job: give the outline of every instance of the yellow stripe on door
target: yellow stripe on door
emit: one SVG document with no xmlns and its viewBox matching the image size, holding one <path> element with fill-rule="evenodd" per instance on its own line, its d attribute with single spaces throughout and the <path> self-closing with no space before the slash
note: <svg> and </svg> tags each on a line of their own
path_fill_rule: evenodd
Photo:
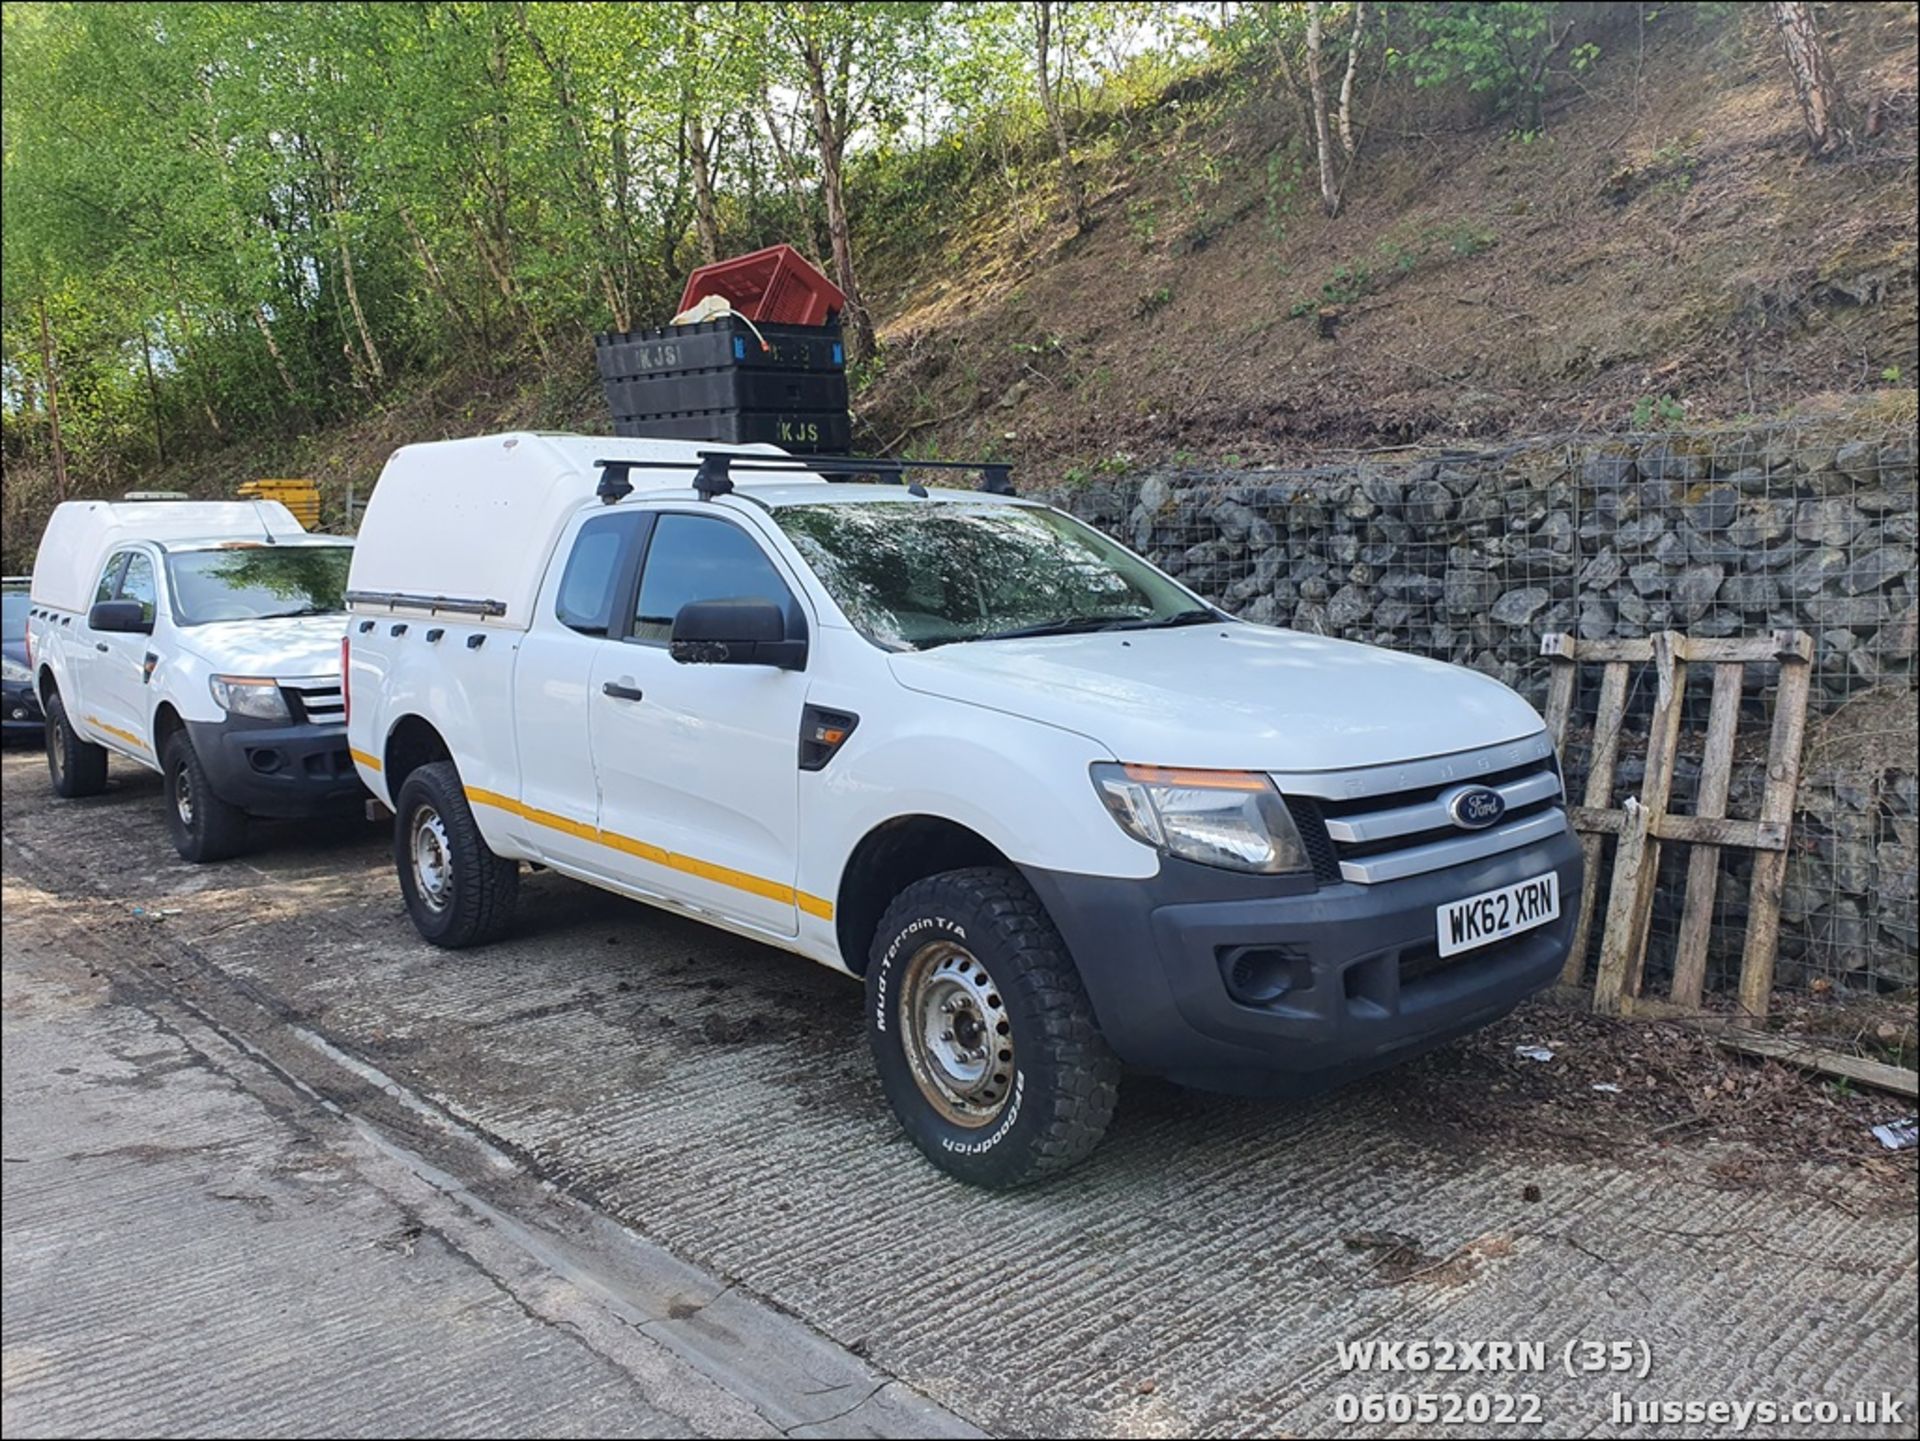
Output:
<svg viewBox="0 0 1920 1441">
<path fill-rule="evenodd" d="M 138 735 L 105 723 L 90 714 L 85 717 L 88 724 L 102 732 L 113 736 L 140 750 L 151 753 L 150 748 Z"/>
<path fill-rule="evenodd" d="M 511 797 L 470 786 L 464 791 L 470 803 L 489 806 L 557 831 L 607 847 L 663 867 L 783 903 L 797 905 L 803 912 L 825 919 L 833 918 L 834 903 L 772 880 L 671 851 L 657 845 L 616 833 L 527 805 Z"/>
</svg>

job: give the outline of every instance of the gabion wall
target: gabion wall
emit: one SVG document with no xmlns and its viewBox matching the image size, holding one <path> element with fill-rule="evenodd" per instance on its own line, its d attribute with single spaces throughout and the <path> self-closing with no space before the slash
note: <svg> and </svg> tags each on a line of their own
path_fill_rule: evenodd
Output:
<svg viewBox="0 0 1920 1441">
<path fill-rule="evenodd" d="M 1295 470 L 1159 470 L 1068 487 L 1044 496 L 1109 531 L 1215 602 L 1246 618 L 1445 658 L 1495 675 L 1540 704 L 1548 672 L 1538 650 L 1543 633 L 1568 630 L 1583 638 L 1636 637 L 1669 628 L 1700 636 L 1754 635 L 1794 627 L 1814 636 L 1816 680 L 1784 913 L 1778 984 L 1795 988 L 1817 980 L 1884 993 L 1914 986 L 1916 941 L 1916 506 L 1913 432 L 1838 436 L 1803 425 L 1706 432 L 1529 440 L 1495 448 L 1374 453 Z M 1711 985 L 1730 989 L 1744 931 L 1751 854 L 1723 850 Z M 1753 667 L 1729 815 L 1756 815 L 1773 668 Z M 1657 977 L 1677 926 L 1686 846 L 1668 846 L 1649 969 Z M 1681 764 L 1673 808 L 1690 808 L 1712 676 L 1689 677 L 1689 750 Z M 1643 736 L 1624 739 L 1615 805 L 1638 789 Z M 1576 733 L 1567 757 L 1574 796 L 1584 790 L 1584 747 Z M 1651 698 L 1641 682 L 1629 722 L 1643 725 Z M 1583 699 L 1589 724 L 1599 667 L 1592 667 Z"/>
</svg>

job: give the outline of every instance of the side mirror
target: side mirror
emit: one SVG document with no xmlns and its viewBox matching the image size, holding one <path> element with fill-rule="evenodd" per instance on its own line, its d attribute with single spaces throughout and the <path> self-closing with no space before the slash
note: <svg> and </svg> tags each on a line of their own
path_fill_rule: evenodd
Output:
<svg viewBox="0 0 1920 1441">
<path fill-rule="evenodd" d="M 128 600 L 115 600 L 95 603 L 88 612 L 88 625 L 94 632 L 105 633 L 152 634 L 154 627 L 153 621 L 147 617 L 141 602 Z"/>
<path fill-rule="evenodd" d="M 670 639 L 670 653 L 675 661 L 685 664 L 729 664 L 764 665 L 796 670 L 804 668 L 807 652 L 806 639 L 788 637 L 785 611 L 780 605 L 764 600 L 691 601 L 676 613 Z"/>
</svg>

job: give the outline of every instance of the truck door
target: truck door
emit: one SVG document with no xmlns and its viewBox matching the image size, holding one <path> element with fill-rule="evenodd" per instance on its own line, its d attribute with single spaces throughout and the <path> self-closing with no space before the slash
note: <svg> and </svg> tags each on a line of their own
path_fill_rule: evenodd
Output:
<svg viewBox="0 0 1920 1441">
<path fill-rule="evenodd" d="M 513 723 L 516 728 L 524 838 L 543 855 L 560 864 L 605 875 L 612 873 L 618 855 L 594 840 L 599 799 L 589 730 L 596 699 L 590 688 L 595 654 L 607 646 L 615 623 L 630 612 L 640 545 L 653 519 L 647 512 L 624 509 L 586 514 L 559 547 L 537 611 L 516 655 L 513 682 Z"/>
<path fill-rule="evenodd" d="M 151 762 L 155 762 L 145 705 L 145 657 L 151 646 L 150 635 L 95 631 L 87 625 L 75 641 L 71 652 L 82 673 L 77 706 L 80 722 L 115 750 Z M 157 616 L 158 592 L 154 560 L 142 549 L 124 549 L 109 558 L 96 589 L 94 601 L 126 600 L 139 602 L 149 623 Z"/>
<path fill-rule="evenodd" d="M 673 619 L 681 606 L 696 600 L 763 599 L 782 605 L 796 619 L 803 615 L 796 588 L 757 538 L 733 517 L 712 510 L 658 512 L 644 551 L 634 608 L 621 636 L 598 649 L 591 682 L 591 738 L 600 790 L 599 826 L 624 853 L 624 868 L 636 884 L 714 914 L 784 935 L 796 935 L 797 755 L 807 675 L 770 666 L 676 663 L 667 650 Z"/>
<path fill-rule="evenodd" d="M 100 682 L 96 689 L 101 705 L 110 711 L 113 723 L 137 740 L 131 749 L 151 760 L 158 760 L 153 751 L 149 709 L 149 679 L 145 659 L 153 649 L 152 634 L 110 633 L 95 635 L 95 654 L 99 660 L 96 673 Z M 143 549 L 128 550 L 126 564 L 119 577 L 113 599 L 138 603 L 149 626 L 157 623 L 160 602 L 158 568 L 153 557 Z"/>
</svg>

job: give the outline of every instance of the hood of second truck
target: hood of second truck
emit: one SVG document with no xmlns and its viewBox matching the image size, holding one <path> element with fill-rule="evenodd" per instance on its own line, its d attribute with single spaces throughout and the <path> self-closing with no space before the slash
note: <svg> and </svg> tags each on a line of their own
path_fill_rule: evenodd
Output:
<svg viewBox="0 0 1920 1441">
<path fill-rule="evenodd" d="M 280 680 L 339 676 L 340 643 L 348 622 L 344 612 L 323 615 L 210 622 L 180 629 L 180 646 L 204 662 L 210 673 L 266 677 Z"/>
<path fill-rule="evenodd" d="M 1053 724 L 1094 738 L 1120 760 L 1148 764 L 1271 771 L 1323 771 L 1392 763 L 1489 746 L 1537 734 L 1543 722 L 1527 703 L 1501 683 L 1468 669 L 1385 649 L 1249 623 L 1222 623 L 1158 630 L 957 643 L 890 657 L 894 674 L 908 689 Z"/>
</svg>

